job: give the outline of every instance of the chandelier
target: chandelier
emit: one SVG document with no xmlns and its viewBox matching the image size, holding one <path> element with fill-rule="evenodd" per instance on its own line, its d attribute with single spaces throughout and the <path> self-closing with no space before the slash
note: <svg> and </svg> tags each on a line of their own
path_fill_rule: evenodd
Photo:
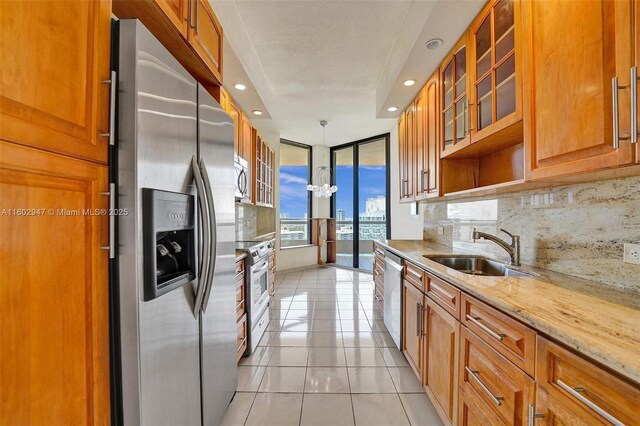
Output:
<svg viewBox="0 0 640 426">
<path fill-rule="evenodd" d="M 335 185 L 331 186 L 331 173 L 328 167 L 323 165 L 315 168 L 312 175 L 311 183 L 307 185 L 307 189 L 312 192 L 315 198 L 330 198 L 339 188 Z M 323 149 L 325 146 L 325 128 L 328 123 L 324 120 L 319 122 L 323 129 Z M 323 150 L 323 159 L 322 163 L 324 164 L 325 157 L 324 148 Z"/>
</svg>

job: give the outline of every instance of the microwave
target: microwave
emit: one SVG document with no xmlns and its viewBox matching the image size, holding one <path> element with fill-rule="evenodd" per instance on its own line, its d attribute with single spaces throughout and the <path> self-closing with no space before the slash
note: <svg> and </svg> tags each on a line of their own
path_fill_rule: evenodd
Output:
<svg viewBox="0 0 640 426">
<path fill-rule="evenodd" d="M 241 157 L 235 154 L 234 159 L 235 183 L 235 197 L 236 201 L 248 201 L 250 196 L 249 191 L 249 181 L 248 174 L 249 170 L 247 161 Z"/>
</svg>

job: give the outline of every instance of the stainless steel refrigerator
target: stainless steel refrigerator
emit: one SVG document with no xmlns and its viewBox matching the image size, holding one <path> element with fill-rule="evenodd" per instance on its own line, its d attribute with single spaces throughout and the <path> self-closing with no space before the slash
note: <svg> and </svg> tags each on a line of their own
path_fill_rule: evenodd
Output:
<svg viewBox="0 0 640 426">
<path fill-rule="evenodd" d="M 119 24 L 118 49 L 118 139 L 117 144 L 118 192 L 118 232 L 117 277 L 119 288 L 119 338 L 122 387 L 122 418 L 125 425 L 215 425 L 219 422 L 236 390 L 236 340 L 234 272 L 235 232 L 233 139 L 234 131 L 233 123 L 220 106 L 186 71 L 138 20 L 121 20 Z"/>
</svg>

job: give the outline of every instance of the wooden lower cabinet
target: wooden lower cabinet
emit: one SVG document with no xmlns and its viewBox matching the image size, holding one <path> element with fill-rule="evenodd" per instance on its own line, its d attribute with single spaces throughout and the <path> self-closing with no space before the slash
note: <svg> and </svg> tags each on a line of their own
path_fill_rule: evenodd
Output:
<svg viewBox="0 0 640 426">
<path fill-rule="evenodd" d="M 457 408 L 458 372 L 458 350 L 460 327 L 459 321 L 427 296 L 425 300 L 426 307 L 425 316 L 426 352 L 427 356 L 423 382 L 427 392 L 440 416 L 447 425 L 455 423 Z"/>
<path fill-rule="evenodd" d="M 424 353 L 424 308 L 425 298 L 422 292 L 413 286 L 410 282 L 403 280 L 403 348 L 403 352 L 409 364 L 420 379 L 423 377 L 426 360 Z"/>
<path fill-rule="evenodd" d="M 540 336 L 537 341 L 536 367 L 538 396 L 536 412 L 544 415 L 543 419 L 548 424 L 565 424 L 563 420 L 571 418 L 570 413 L 578 419 L 583 418 L 587 424 L 638 424 L 640 409 L 640 388 L 623 380 L 576 354 Z M 579 421 L 572 424 L 581 424 Z"/>
<path fill-rule="evenodd" d="M 237 323 L 237 362 L 239 362 L 245 352 L 247 348 L 248 338 L 247 340 L 248 335 L 247 324 L 247 314 L 245 313 Z"/>
<path fill-rule="evenodd" d="M 504 424 L 519 425 L 528 425 L 528 406 L 534 403 L 535 387 L 535 381 L 465 327 L 461 327 L 460 345 L 459 380 L 460 388 L 469 393 L 478 395 L 479 403 L 495 413 Z"/>
<path fill-rule="evenodd" d="M 640 387 L 597 365 L 582 356 L 551 341 L 517 320 L 474 298 L 445 282 L 433 277 L 414 265 L 404 263 L 410 267 L 410 274 L 405 270 L 403 282 L 403 354 L 419 379 L 442 421 L 447 425 L 584 425 L 639 424 L 640 402 Z M 426 287 L 417 286 L 426 280 Z"/>
<path fill-rule="evenodd" d="M 0 281 L 0 311 L 2 315 L 0 334 L 0 384 L 2 424 L 21 425 L 80 424 L 110 424 L 108 277 L 108 252 L 99 247 L 108 245 L 108 216 L 82 214 L 83 209 L 108 209 L 108 197 L 100 193 L 108 190 L 108 167 L 0 140 Z"/>
<path fill-rule="evenodd" d="M 236 314 L 237 336 L 237 362 L 241 359 L 247 347 L 247 338 L 248 334 L 247 327 L 247 317 L 245 283 L 245 258 L 236 261 L 235 267 L 236 297 Z"/>
</svg>

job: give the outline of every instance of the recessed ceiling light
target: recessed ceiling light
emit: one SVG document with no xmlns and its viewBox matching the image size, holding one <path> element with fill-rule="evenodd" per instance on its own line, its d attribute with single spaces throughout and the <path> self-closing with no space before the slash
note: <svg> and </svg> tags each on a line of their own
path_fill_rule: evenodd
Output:
<svg viewBox="0 0 640 426">
<path fill-rule="evenodd" d="M 246 86 L 245 85 L 241 83 L 238 83 L 233 86 L 238 90 L 242 91 L 246 89 Z"/>
<path fill-rule="evenodd" d="M 411 86 L 415 84 L 416 82 L 416 80 L 410 79 L 403 82 L 404 86 Z"/>
<path fill-rule="evenodd" d="M 399 109 L 395 106 L 392 106 L 388 108 L 387 111 L 392 112 L 398 111 L 396 110 Z"/>
<path fill-rule="evenodd" d="M 443 44 L 443 40 L 438 38 L 428 40 L 425 44 L 425 47 L 430 50 L 433 50 L 438 48 Z"/>
<path fill-rule="evenodd" d="M 259 110 L 254 110 L 251 112 L 255 115 L 259 115 L 258 116 L 263 114 L 263 112 Z"/>
</svg>

